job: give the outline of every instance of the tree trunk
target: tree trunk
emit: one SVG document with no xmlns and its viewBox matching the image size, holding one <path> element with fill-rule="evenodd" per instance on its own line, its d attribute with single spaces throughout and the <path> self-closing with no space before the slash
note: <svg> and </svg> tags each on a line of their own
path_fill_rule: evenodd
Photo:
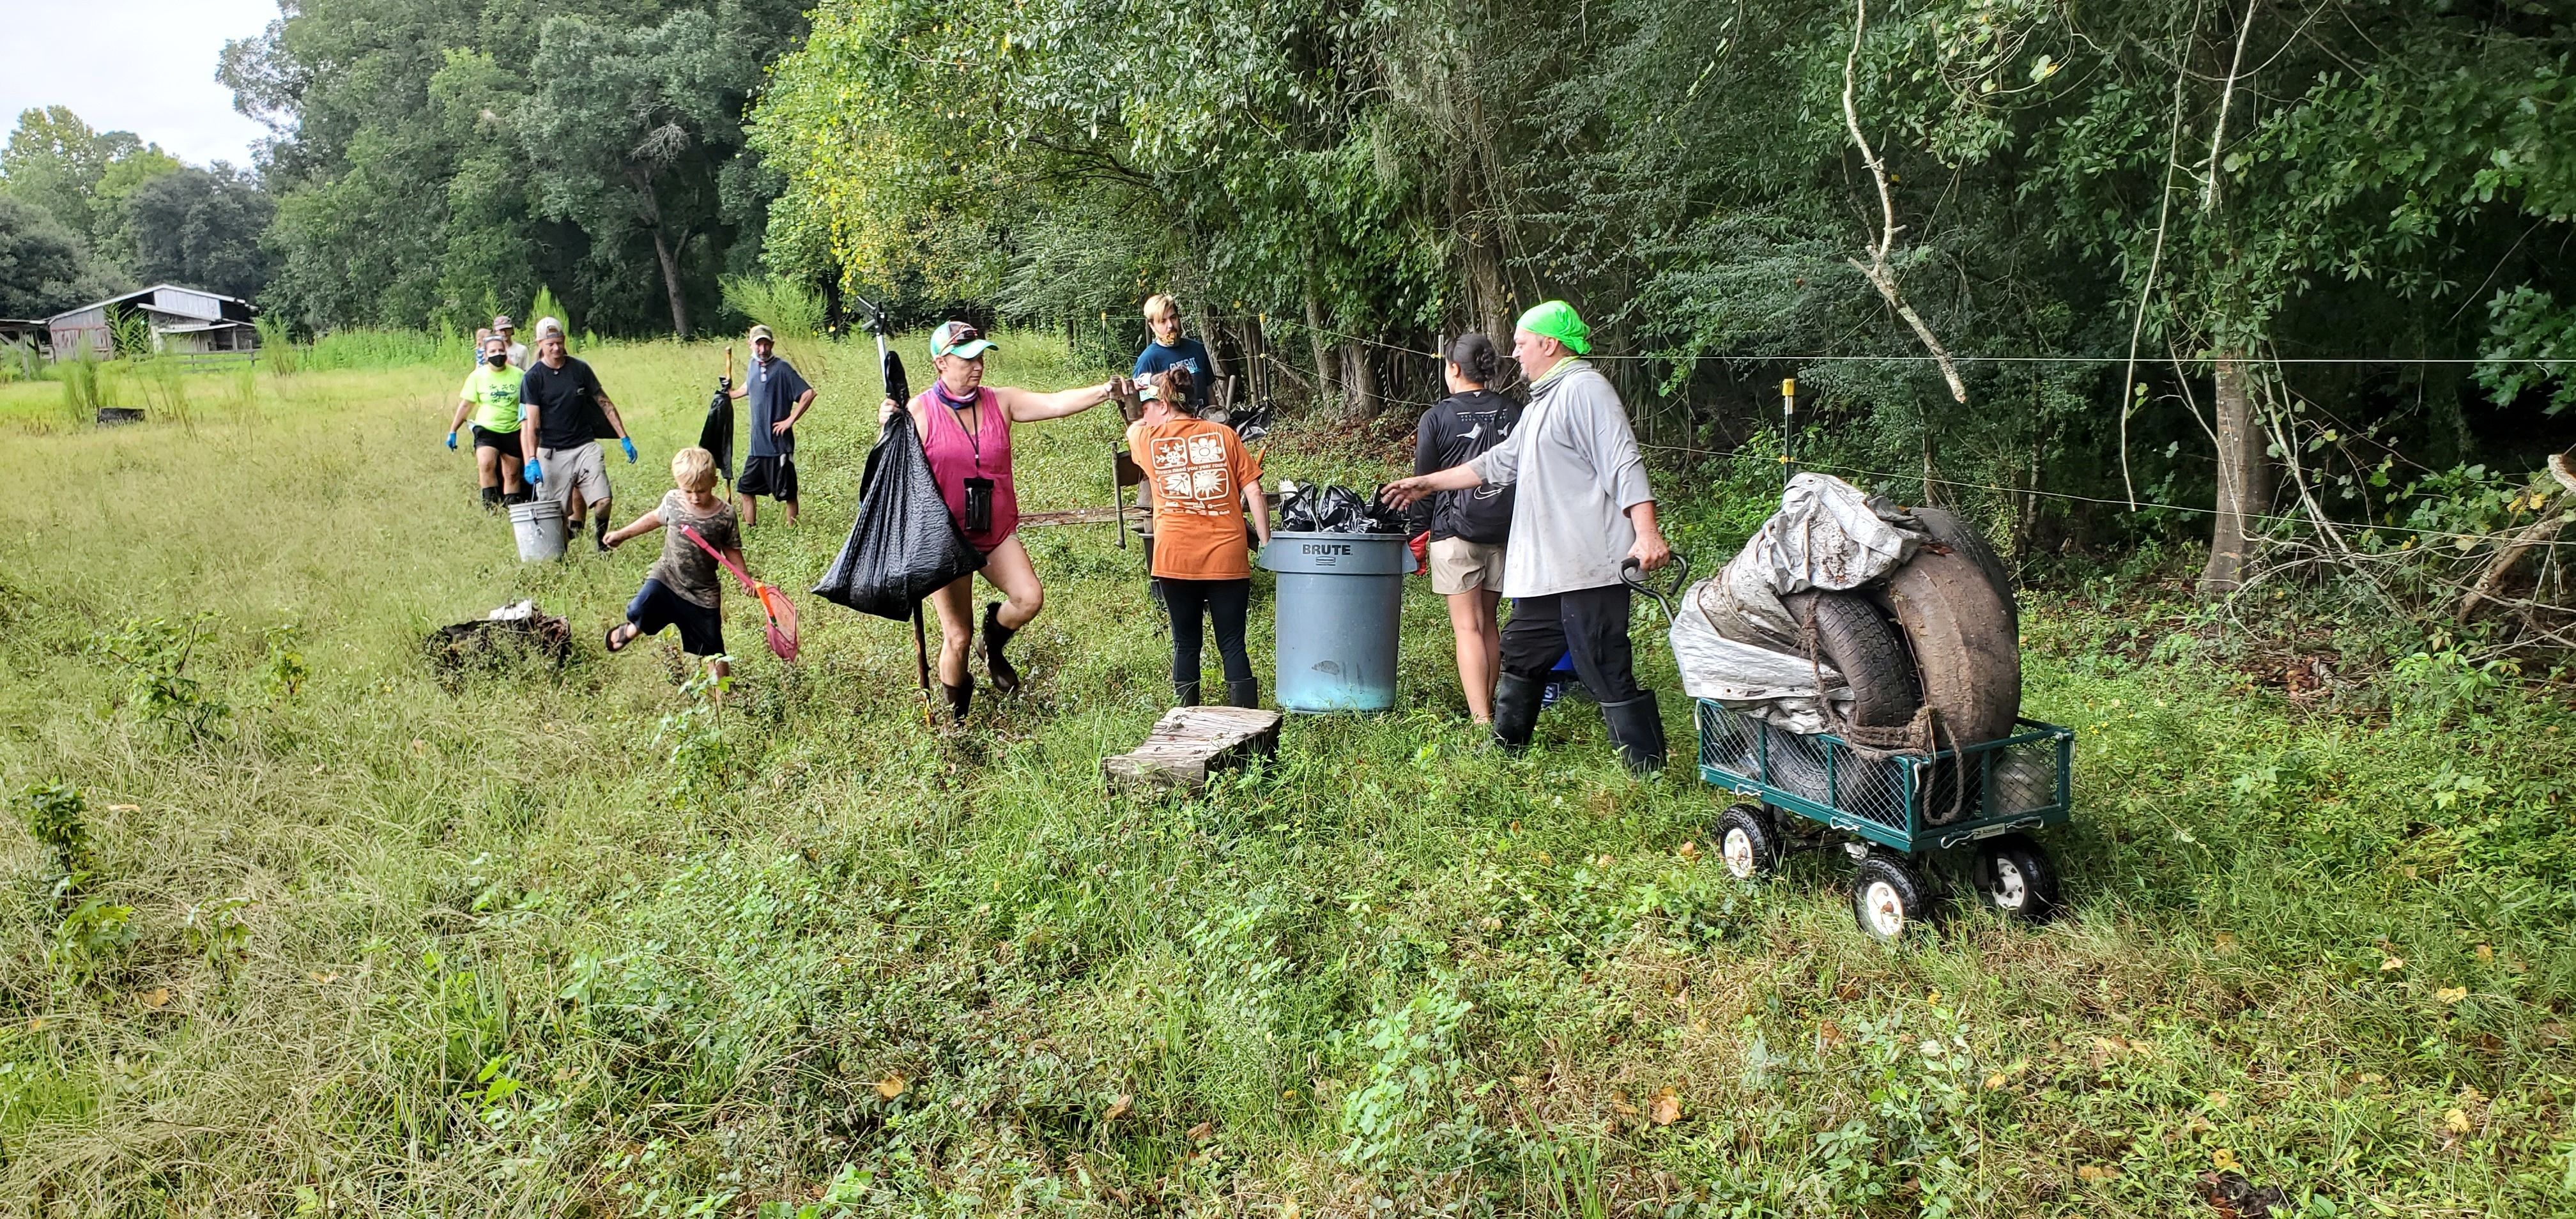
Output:
<svg viewBox="0 0 2576 1219">
<path fill-rule="evenodd" d="M 1380 410 L 1380 398 L 1375 373 L 1365 348 L 1361 343 L 1354 341 L 1340 344 L 1344 394 L 1343 413 L 1345 418 L 1354 421 L 1363 421 L 1374 418 Z"/>
<path fill-rule="evenodd" d="M 653 231 L 654 241 L 664 278 L 676 334 L 682 341 L 690 338 L 690 329 L 678 263 L 678 253 L 661 227 L 656 226 Z"/>
<path fill-rule="evenodd" d="M 1323 306 L 1310 292 L 1305 302 L 1305 312 L 1313 365 L 1316 376 L 1316 391 L 1319 397 L 1327 401 L 1338 400 L 1341 396 L 1338 379 L 1335 375 L 1333 349 L 1325 336 Z"/>
<path fill-rule="evenodd" d="M 2218 480 L 2215 521 L 2210 554 L 2197 590 L 2203 598 L 2223 597 L 2244 586 L 2255 537 L 2260 531 L 2259 518 L 2269 505 L 2269 483 L 2263 436 L 2254 418 L 2245 358 L 2241 351 L 2226 351 L 2216 358 L 2215 393 Z"/>
</svg>

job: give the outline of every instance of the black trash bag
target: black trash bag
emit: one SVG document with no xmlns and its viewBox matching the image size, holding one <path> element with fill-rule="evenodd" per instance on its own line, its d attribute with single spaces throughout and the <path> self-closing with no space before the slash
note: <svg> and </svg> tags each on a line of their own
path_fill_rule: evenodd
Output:
<svg viewBox="0 0 2576 1219">
<path fill-rule="evenodd" d="M 1310 485 L 1298 487 L 1282 499 L 1280 529 L 1291 532 L 1404 533 L 1408 530 L 1402 511 L 1383 506 L 1374 492 L 1366 496 L 1348 487 L 1336 485 Z"/>
<path fill-rule="evenodd" d="M 967 541 L 936 486 L 908 410 L 898 409 L 888 421 L 868 460 L 857 517 L 849 540 L 812 593 L 857 611 L 900 621 L 911 617 L 918 602 L 929 593 L 981 568 L 986 560 Z"/>
<path fill-rule="evenodd" d="M 714 394 L 697 444 L 713 455 L 723 481 L 730 485 L 734 480 L 732 456 L 733 412 L 730 394 L 730 380 L 726 377 Z"/>
</svg>

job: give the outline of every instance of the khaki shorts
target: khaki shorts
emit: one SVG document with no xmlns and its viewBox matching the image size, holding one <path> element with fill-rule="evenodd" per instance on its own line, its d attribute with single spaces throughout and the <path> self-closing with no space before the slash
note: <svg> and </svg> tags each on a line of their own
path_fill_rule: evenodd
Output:
<svg viewBox="0 0 2576 1219">
<path fill-rule="evenodd" d="M 596 441 L 571 449 L 537 449 L 537 458 L 542 464 L 543 479 L 535 488 L 536 496 L 564 506 L 569 517 L 569 500 L 576 490 L 586 508 L 607 502 L 612 498 L 603 449 Z"/>
<path fill-rule="evenodd" d="M 1454 537 L 1430 541 L 1427 548 L 1433 592 L 1445 596 L 1479 589 L 1499 593 L 1503 585 L 1506 547 L 1501 544 L 1480 543 Z"/>
</svg>

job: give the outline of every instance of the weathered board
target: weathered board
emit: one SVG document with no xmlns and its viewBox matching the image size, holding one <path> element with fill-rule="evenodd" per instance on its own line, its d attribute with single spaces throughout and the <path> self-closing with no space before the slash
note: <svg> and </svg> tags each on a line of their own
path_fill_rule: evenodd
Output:
<svg viewBox="0 0 2576 1219">
<path fill-rule="evenodd" d="M 1111 790 L 1200 789 L 1211 773 L 1239 766 L 1255 756 L 1275 756 L 1281 716 L 1277 711 L 1231 707 L 1183 707 L 1171 709 L 1158 721 L 1143 744 L 1129 753 L 1102 758 L 1103 779 Z"/>
</svg>

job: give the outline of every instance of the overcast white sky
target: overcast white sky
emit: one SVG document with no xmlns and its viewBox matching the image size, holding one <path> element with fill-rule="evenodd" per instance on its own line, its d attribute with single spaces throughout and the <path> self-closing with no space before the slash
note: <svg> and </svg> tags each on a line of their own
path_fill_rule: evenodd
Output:
<svg viewBox="0 0 2576 1219">
<path fill-rule="evenodd" d="M 277 0 L 0 0 L 0 124 L 13 129 L 22 109 L 65 104 L 96 130 L 128 130 L 193 164 L 224 160 L 247 167 L 252 142 L 266 134 L 265 128 L 233 111 L 230 93 L 214 79 L 224 42 L 256 35 L 278 16 Z M 70 52 L 93 46 L 105 54 Z"/>
</svg>

